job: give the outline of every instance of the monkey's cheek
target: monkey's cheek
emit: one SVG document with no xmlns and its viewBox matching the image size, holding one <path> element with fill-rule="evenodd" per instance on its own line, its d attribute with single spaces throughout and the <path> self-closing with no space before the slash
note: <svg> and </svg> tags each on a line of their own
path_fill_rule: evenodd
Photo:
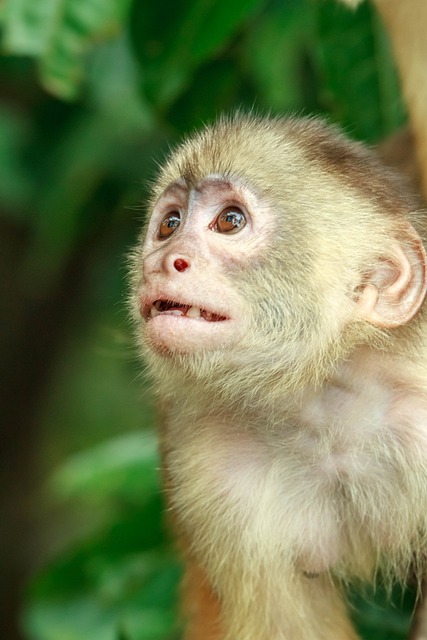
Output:
<svg viewBox="0 0 427 640">
<path fill-rule="evenodd" d="M 211 322 L 200 319 L 192 319 L 185 317 L 166 315 L 150 319 L 146 323 L 144 333 L 145 342 L 149 348 L 159 353 L 176 354 L 199 353 L 205 351 L 214 351 L 232 347 L 240 338 L 240 331 L 237 323 L 229 319 L 217 322 Z"/>
</svg>

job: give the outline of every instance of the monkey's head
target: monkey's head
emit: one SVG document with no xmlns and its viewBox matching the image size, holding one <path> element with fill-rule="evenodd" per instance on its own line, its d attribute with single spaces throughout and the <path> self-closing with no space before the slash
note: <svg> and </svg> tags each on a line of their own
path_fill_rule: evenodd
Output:
<svg viewBox="0 0 427 640">
<path fill-rule="evenodd" d="M 338 360 L 357 344 L 373 340 L 409 322 L 417 314 L 426 293 L 425 256 L 423 246 L 409 219 L 414 206 L 396 179 L 360 144 L 348 141 L 338 131 L 314 119 L 269 119 L 236 117 L 222 120 L 181 144 L 166 163 L 154 187 L 149 208 L 149 217 L 133 262 L 134 309 L 144 350 L 164 376 L 169 367 L 205 381 L 232 375 L 246 379 L 253 389 L 275 379 L 292 390 L 327 374 Z M 221 384 L 234 384 L 230 377 Z"/>
</svg>

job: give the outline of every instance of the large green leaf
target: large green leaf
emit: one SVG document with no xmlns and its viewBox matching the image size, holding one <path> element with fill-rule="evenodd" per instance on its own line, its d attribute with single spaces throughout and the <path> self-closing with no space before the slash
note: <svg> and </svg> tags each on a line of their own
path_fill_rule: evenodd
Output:
<svg viewBox="0 0 427 640">
<path fill-rule="evenodd" d="M 263 106 L 274 111 L 300 110 L 304 105 L 302 88 L 304 83 L 303 62 L 305 50 L 308 46 L 313 34 L 313 13 L 308 0 L 284 0 L 279 3 L 274 3 L 270 10 L 265 12 L 249 31 L 245 42 L 244 57 L 246 72 L 251 78 L 256 88 Z"/>
<path fill-rule="evenodd" d="M 189 82 L 193 71 L 204 62 L 215 57 L 221 49 L 227 45 L 238 30 L 266 4 L 266 0 L 188 0 L 171 3 L 167 0 L 161 0 L 155 4 L 149 3 L 135 2 L 131 25 L 132 40 L 135 51 L 141 64 L 144 91 L 151 100 L 161 106 L 167 106 L 176 98 Z"/>
<path fill-rule="evenodd" d="M 316 47 L 314 51 L 322 80 L 324 106 L 334 113 L 334 117 L 345 125 L 350 132 L 363 139 L 373 141 L 385 136 L 402 123 L 404 119 L 404 112 L 400 98 L 396 74 L 388 48 L 387 38 L 377 16 L 369 3 L 363 3 L 354 13 L 330 0 L 326 2 L 320 2 L 313 5 L 316 11 L 319 34 Z"/>
<path fill-rule="evenodd" d="M 244 103 L 242 92 L 242 75 L 236 65 L 231 62 L 229 58 L 225 57 L 207 63 L 199 67 L 195 73 L 191 84 L 188 88 L 171 106 L 167 112 L 167 119 L 176 126 L 178 131 L 193 130 L 197 126 L 212 120 L 222 112 L 231 111 L 239 99 L 240 104 Z"/>
<path fill-rule="evenodd" d="M 84 637 L 99 640 L 116 640 L 120 635 L 130 640 L 158 640 L 170 638 L 176 626 L 174 611 L 181 568 L 165 542 L 160 516 L 159 496 L 157 495 L 142 508 L 128 509 L 121 519 L 108 525 L 96 535 L 65 553 L 35 580 L 31 589 L 31 599 L 25 611 L 24 624 L 28 637 L 32 640 L 79 640 Z"/>
<path fill-rule="evenodd" d="M 80 640 L 85 637 L 94 640 L 116 640 L 121 637 L 130 640 L 167 640 L 177 627 L 174 603 L 180 571 L 176 563 L 167 555 L 152 554 L 136 556 L 103 576 L 103 583 L 88 590 L 82 588 L 66 597 L 59 591 L 43 598 L 35 598 L 27 610 L 24 622 L 26 631 L 30 640 Z"/>
<path fill-rule="evenodd" d="M 115 34 L 121 27 L 129 9 L 129 0 L 6 0 L 3 18 L 3 47 L 9 53 L 35 56 L 38 61 L 41 79 L 46 88 L 62 98 L 72 98 L 76 96 L 82 79 L 84 56 L 94 43 Z"/>
<path fill-rule="evenodd" d="M 57 595 L 62 598 L 91 589 L 100 594 L 104 589 L 110 593 L 112 588 L 109 576 L 114 576 L 114 584 L 121 574 L 127 583 L 130 567 L 136 562 L 138 567 L 137 573 L 145 580 L 147 576 L 153 576 L 160 561 L 157 555 L 160 551 L 166 555 L 168 548 L 162 513 L 165 504 L 157 492 L 141 506 L 117 505 L 110 519 L 83 540 L 72 544 L 56 559 L 49 564 L 36 578 L 31 586 L 31 593 L 34 598 L 46 600 Z M 124 598 L 125 594 L 116 589 L 114 597 Z"/>
<path fill-rule="evenodd" d="M 142 501 L 144 496 L 147 496 L 158 490 L 159 479 L 155 470 L 159 464 L 157 452 L 157 441 L 153 433 L 149 432 L 142 433 L 132 433 L 121 436 L 76 455 L 68 460 L 57 472 L 52 479 L 52 484 L 55 490 L 62 498 L 79 497 L 85 500 L 100 500 L 120 496 L 128 500 L 137 500 Z"/>
</svg>

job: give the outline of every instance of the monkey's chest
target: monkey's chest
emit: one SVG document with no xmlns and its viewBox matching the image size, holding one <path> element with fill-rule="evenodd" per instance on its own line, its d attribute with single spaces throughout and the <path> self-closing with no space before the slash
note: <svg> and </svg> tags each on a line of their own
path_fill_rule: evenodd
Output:
<svg viewBox="0 0 427 640">
<path fill-rule="evenodd" d="M 384 551 L 399 556 L 403 539 L 415 540 L 427 527 L 427 405 L 421 395 L 367 378 L 355 387 L 345 384 L 333 385 L 302 405 L 298 419 L 271 429 L 264 426 L 246 431 L 213 419 L 196 421 L 176 438 L 166 460 L 171 478 L 171 505 L 195 548 L 205 555 L 220 547 L 222 555 L 236 564 L 241 548 L 262 564 L 282 562 L 312 573 L 349 564 L 352 571 L 366 577 L 372 569 L 373 563 Z"/>
</svg>

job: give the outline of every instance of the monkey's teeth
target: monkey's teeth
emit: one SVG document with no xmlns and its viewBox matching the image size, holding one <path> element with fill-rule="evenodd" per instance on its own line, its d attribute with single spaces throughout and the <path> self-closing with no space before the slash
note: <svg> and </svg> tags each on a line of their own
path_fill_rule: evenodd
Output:
<svg viewBox="0 0 427 640">
<path fill-rule="evenodd" d="M 200 318 L 201 316 L 201 312 L 200 308 L 197 308 L 193 306 L 188 309 L 187 314 L 186 312 L 187 317 L 194 318 Z"/>
<path fill-rule="evenodd" d="M 191 319 L 202 319 L 209 322 L 216 322 L 227 319 L 226 318 L 210 311 L 205 310 L 198 307 L 186 305 L 176 301 L 164 300 L 156 300 L 149 309 L 148 317 L 151 319 L 161 315 L 171 315 L 179 317 L 187 317 Z"/>
</svg>

